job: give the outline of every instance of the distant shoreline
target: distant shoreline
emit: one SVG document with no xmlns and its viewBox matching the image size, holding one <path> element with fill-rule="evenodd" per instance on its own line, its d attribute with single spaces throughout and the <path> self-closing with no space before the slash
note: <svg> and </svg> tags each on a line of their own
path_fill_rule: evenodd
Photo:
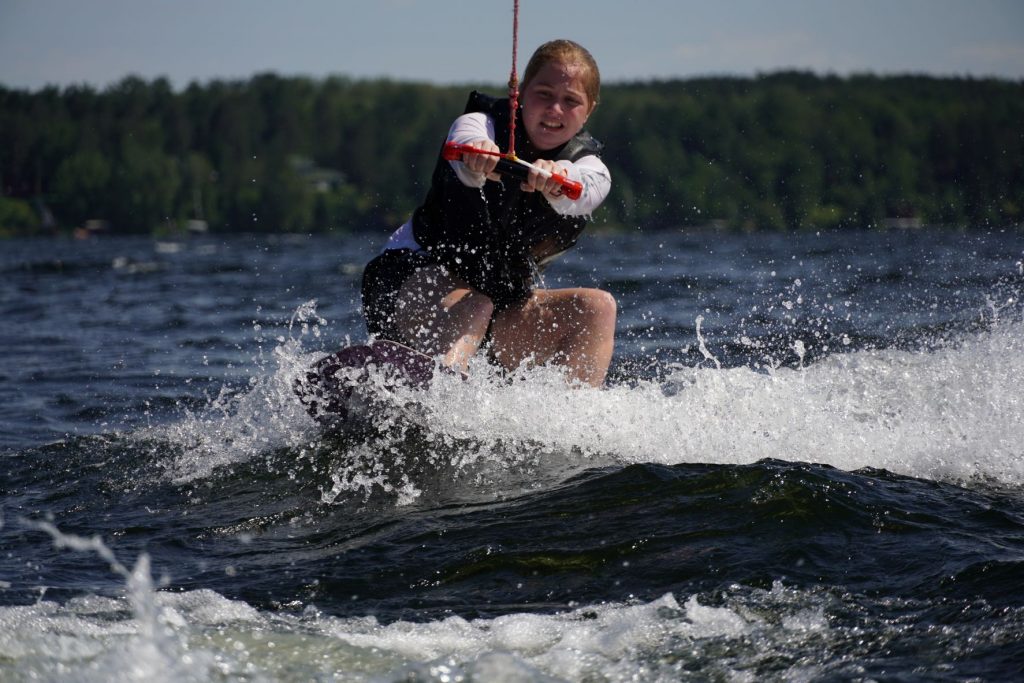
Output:
<svg viewBox="0 0 1024 683">
<path fill-rule="evenodd" d="M 0 87 L 0 237 L 85 229 L 88 221 L 101 221 L 116 233 L 171 233 L 202 223 L 212 232 L 358 232 L 400 224 L 420 201 L 449 121 L 462 110 L 470 86 L 440 86 L 380 79 L 282 77 L 266 73 L 246 80 L 212 81 L 175 91 L 166 79 L 127 78 L 101 91 L 83 85 L 27 91 Z M 712 77 L 607 84 L 588 128 L 607 145 L 603 157 L 613 173 L 612 194 L 595 216 L 595 226 L 636 226 L 644 230 L 711 224 L 737 230 L 784 230 L 859 229 L 864 226 L 1019 226 L 1024 219 L 1024 143 L 1018 129 L 1024 117 L 1024 82 L 995 78 L 860 75 L 843 77 L 802 72 L 778 72 L 754 77 Z M 501 86 L 485 88 L 501 95 Z"/>
</svg>

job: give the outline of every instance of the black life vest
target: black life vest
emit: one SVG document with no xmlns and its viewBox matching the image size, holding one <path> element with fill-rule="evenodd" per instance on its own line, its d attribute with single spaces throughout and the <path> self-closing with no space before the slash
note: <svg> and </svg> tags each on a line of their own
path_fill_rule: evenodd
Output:
<svg viewBox="0 0 1024 683">
<path fill-rule="evenodd" d="M 559 215 L 539 192 L 522 192 L 519 180 L 507 179 L 502 182 L 486 182 L 482 188 L 467 187 L 460 181 L 448 162 L 439 156 L 427 197 L 413 215 L 414 237 L 418 243 L 458 276 L 491 299 L 499 309 L 525 301 L 531 294 L 534 278 L 548 262 L 574 245 L 588 221 L 585 217 Z M 543 158 L 571 161 L 600 152 L 603 145 L 583 130 L 558 149 L 540 152 L 531 146 L 524 130 L 521 113 L 517 112 L 516 155 L 528 162 Z M 498 99 L 473 91 L 467 103 L 465 113 L 486 113 L 494 120 L 496 140 L 507 140 L 509 133 L 509 103 L 507 98 Z"/>
</svg>

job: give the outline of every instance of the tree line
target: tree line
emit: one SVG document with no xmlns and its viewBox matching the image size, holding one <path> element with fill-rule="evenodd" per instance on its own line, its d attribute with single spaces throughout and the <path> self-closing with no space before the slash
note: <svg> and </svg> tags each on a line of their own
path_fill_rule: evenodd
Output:
<svg viewBox="0 0 1024 683">
<path fill-rule="evenodd" d="M 299 232 L 387 230 L 402 222 L 422 198 L 445 133 L 473 87 L 501 95 L 501 86 L 445 86 L 340 77 L 314 79 L 261 74 L 247 80 L 194 83 L 178 92 L 164 79 L 126 78 L 104 90 L 80 86 L 29 91 L 0 87 L 0 234 L 28 234 L 66 230 L 98 219 L 121 234 L 179 230 L 191 220 L 216 232 Z M 613 193 L 594 218 L 597 223 L 643 229 L 712 224 L 748 229 L 866 228 L 896 221 L 967 226 L 1020 225 L 1024 212 L 1024 83 L 995 79 L 854 76 L 844 78 L 785 71 L 753 78 L 719 77 L 606 85 L 587 128 L 606 145 L 603 156 L 613 175 Z"/>
</svg>

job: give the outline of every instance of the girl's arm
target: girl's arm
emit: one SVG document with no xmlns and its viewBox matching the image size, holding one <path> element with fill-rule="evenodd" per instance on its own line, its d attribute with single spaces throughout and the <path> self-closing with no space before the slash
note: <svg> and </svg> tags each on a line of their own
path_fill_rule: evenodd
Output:
<svg viewBox="0 0 1024 683">
<path fill-rule="evenodd" d="M 562 174 L 570 179 L 581 183 L 583 187 L 582 195 L 574 201 L 563 195 L 553 196 L 547 193 L 543 194 L 557 213 L 564 215 L 589 216 L 596 210 L 608 195 L 611 185 L 610 172 L 598 156 L 589 155 L 580 158 L 573 162 L 560 160 L 553 162 L 566 171 Z"/>
<path fill-rule="evenodd" d="M 482 113 L 470 113 L 459 116 L 452 125 L 446 141 L 477 146 L 485 140 L 495 143 L 495 132 L 492 118 Z M 487 179 L 487 173 L 471 170 L 463 161 L 449 161 L 461 182 L 468 187 L 482 187 Z M 480 160 L 485 163 L 489 161 L 492 170 L 497 160 L 496 156 Z"/>
</svg>

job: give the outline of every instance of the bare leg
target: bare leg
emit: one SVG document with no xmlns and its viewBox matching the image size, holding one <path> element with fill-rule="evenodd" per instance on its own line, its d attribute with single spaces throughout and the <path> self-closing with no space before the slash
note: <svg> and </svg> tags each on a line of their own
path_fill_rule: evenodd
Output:
<svg viewBox="0 0 1024 683">
<path fill-rule="evenodd" d="M 430 266 L 420 270 L 405 281 L 399 291 L 396 309 L 396 323 L 404 337 L 403 341 L 418 350 L 431 356 L 441 356 L 441 362 L 448 367 L 465 371 L 470 359 L 478 350 L 486 333 L 493 310 L 493 304 L 489 298 L 473 290 L 439 266 Z"/>
<path fill-rule="evenodd" d="M 513 369 L 528 361 L 538 364 L 553 362 L 567 367 L 569 379 L 593 386 L 602 386 L 613 354 L 616 313 L 616 302 L 610 294 L 602 290 L 585 288 L 536 290 L 530 300 L 521 306 L 504 310 L 494 317 L 491 329 L 492 345 L 490 351 L 491 357 L 506 369 Z"/>
</svg>

